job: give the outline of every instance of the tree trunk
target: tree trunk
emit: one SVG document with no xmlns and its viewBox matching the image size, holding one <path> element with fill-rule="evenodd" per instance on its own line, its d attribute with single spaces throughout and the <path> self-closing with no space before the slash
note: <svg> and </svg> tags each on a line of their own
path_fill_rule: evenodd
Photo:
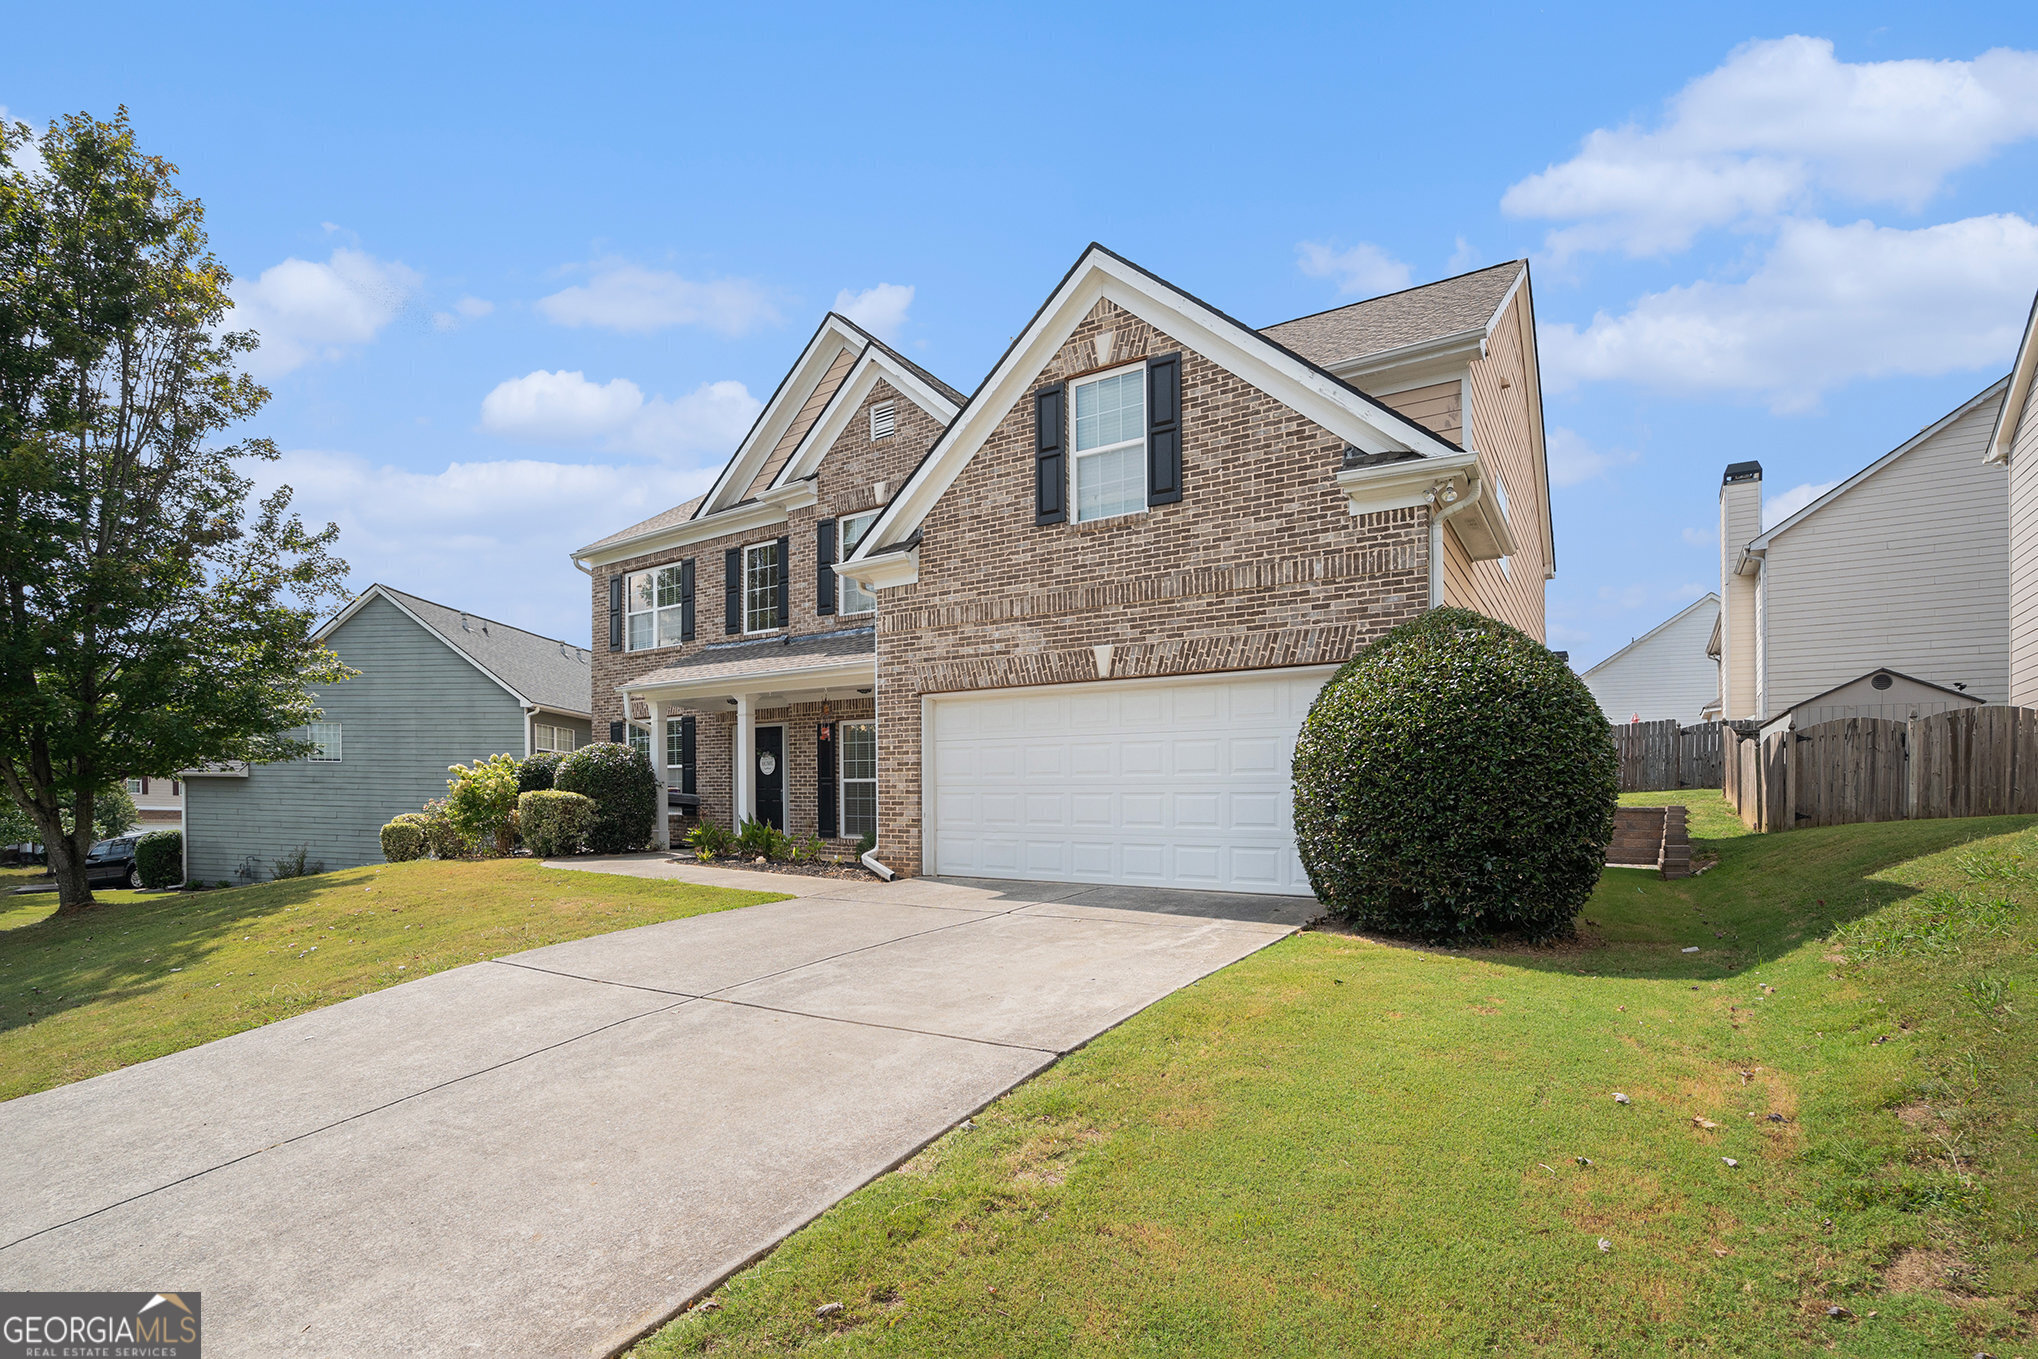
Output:
<svg viewBox="0 0 2038 1359">
<path fill-rule="evenodd" d="M 89 832 L 83 838 L 88 843 L 81 849 L 76 841 L 81 837 L 65 836 L 52 838 L 45 841 L 52 872 L 57 879 L 59 902 L 57 915 L 82 913 L 97 906 L 86 871 L 85 860 L 89 849 L 90 837 Z"/>
</svg>

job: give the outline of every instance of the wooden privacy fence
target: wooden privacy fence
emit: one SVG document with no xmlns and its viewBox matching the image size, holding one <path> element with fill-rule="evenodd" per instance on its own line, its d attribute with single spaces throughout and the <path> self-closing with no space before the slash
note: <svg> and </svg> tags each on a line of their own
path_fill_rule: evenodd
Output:
<svg viewBox="0 0 2038 1359">
<path fill-rule="evenodd" d="M 1871 718 L 1840 719 L 1766 737 L 1736 737 L 1724 761 L 1723 794 L 1749 827 L 1764 831 L 1876 821 L 2038 813 L 2038 709 L 1994 705 L 1961 709 L 1902 722 Z"/>
<path fill-rule="evenodd" d="M 1709 723 L 1686 727 L 1672 719 L 1612 726 L 1612 733 L 1620 763 L 1620 787 L 1622 792 L 1721 787 L 1723 740 L 1719 724 Z"/>
</svg>

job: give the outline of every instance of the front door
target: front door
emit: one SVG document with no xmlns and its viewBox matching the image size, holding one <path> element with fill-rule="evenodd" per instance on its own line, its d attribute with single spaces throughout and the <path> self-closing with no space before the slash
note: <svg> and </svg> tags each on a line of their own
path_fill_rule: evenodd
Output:
<svg viewBox="0 0 2038 1359">
<path fill-rule="evenodd" d="M 785 776 L 784 728 L 780 726 L 760 726 L 755 729 L 756 769 L 756 818 L 780 831 L 785 829 L 784 800 Z"/>
</svg>

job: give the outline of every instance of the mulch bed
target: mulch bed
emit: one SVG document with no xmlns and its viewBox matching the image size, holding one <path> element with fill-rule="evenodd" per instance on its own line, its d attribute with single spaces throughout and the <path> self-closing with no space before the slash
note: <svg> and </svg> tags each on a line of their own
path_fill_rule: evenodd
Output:
<svg viewBox="0 0 2038 1359">
<path fill-rule="evenodd" d="M 797 863 L 773 861 L 762 862 L 732 858 L 718 858 L 704 862 L 692 856 L 676 855 L 672 861 L 682 863 L 693 862 L 712 867 L 754 872 L 864 881 L 881 881 L 878 876 L 857 863 Z"/>
</svg>

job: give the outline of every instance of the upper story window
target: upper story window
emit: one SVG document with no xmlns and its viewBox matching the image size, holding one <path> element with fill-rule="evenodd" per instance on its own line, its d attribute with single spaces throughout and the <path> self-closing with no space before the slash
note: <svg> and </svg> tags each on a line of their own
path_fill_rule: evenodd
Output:
<svg viewBox="0 0 2038 1359">
<path fill-rule="evenodd" d="M 896 429 L 896 404 L 892 402 L 885 402 L 872 406 L 869 411 L 870 425 L 870 437 L 873 441 L 892 436 Z"/>
<path fill-rule="evenodd" d="M 1074 499 L 1078 523 L 1143 511 L 1147 503 L 1145 370 L 1142 366 L 1074 385 Z"/>
<path fill-rule="evenodd" d="M 784 567 L 777 542 L 745 547 L 743 554 L 743 615 L 744 631 L 750 633 L 774 630 L 785 624 L 779 610 L 780 588 Z"/>
<path fill-rule="evenodd" d="M 860 543 L 878 516 L 878 510 L 842 517 L 837 524 L 840 540 L 836 561 L 846 561 Z M 846 577 L 838 576 L 838 612 L 844 615 L 871 612 L 875 610 L 877 602 L 874 594 L 857 582 Z"/>
<path fill-rule="evenodd" d="M 311 762 L 342 762 L 342 724 L 334 722 L 313 722 L 308 726 L 308 739 L 314 744 L 314 750 L 307 757 Z"/>
<path fill-rule="evenodd" d="M 633 651 L 680 644 L 683 639 L 683 569 L 681 563 L 629 574 L 626 594 L 628 648 Z"/>
</svg>

